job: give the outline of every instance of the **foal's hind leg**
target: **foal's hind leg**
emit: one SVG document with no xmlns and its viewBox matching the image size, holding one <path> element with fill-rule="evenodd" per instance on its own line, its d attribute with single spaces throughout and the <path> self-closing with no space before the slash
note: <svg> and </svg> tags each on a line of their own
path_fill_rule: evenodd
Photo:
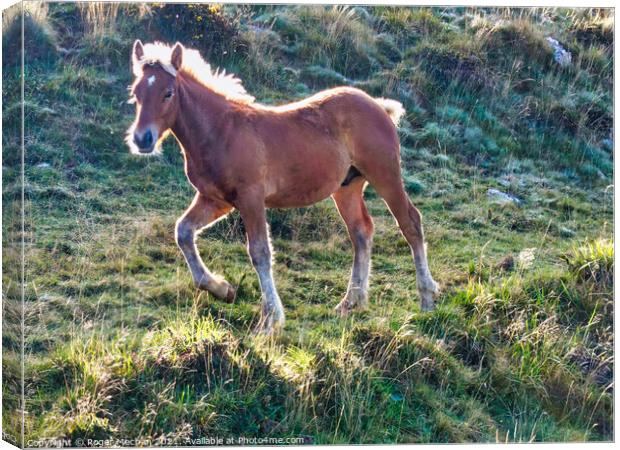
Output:
<svg viewBox="0 0 620 450">
<path fill-rule="evenodd" d="M 439 293 L 439 288 L 431 276 L 427 261 L 421 215 L 418 210 L 411 202 L 404 188 L 400 172 L 400 165 L 397 151 L 385 153 L 380 159 L 374 157 L 368 158 L 368 163 L 363 166 L 358 166 L 365 177 L 384 200 L 395 218 L 412 251 L 416 268 L 417 287 L 421 302 L 421 310 L 430 310 L 434 308 L 434 301 Z"/>
<path fill-rule="evenodd" d="M 195 284 L 198 288 L 207 290 L 220 299 L 232 301 L 235 295 L 235 290 L 227 281 L 209 271 L 204 264 L 198 253 L 195 242 L 196 233 L 222 218 L 232 209 L 231 205 L 210 201 L 198 192 L 192 203 L 182 216 L 177 220 L 175 234 L 177 243 L 183 253 L 192 275 Z"/>
<path fill-rule="evenodd" d="M 332 195 L 340 214 L 346 225 L 354 250 L 354 261 L 346 295 L 336 308 L 340 315 L 345 316 L 353 309 L 357 307 L 364 308 L 368 303 L 368 292 L 373 226 L 372 219 L 368 212 L 363 199 L 363 190 L 366 182 L 365 178 L 357 177 L 349 184 L 341 188 Z"/>
<path fill-rule="evenodd" d="M 413 253 L 416 269 L 417 287 L 421 302 L 421 308 L 426 311 L 434 309 L 434 301 L 439 293 L 439 288 L 433 279 L 428 268 L 421 215 L 418 210 L 411 202 L 403 187 L 400 175 L 396 178 L 389 179 L 386 183 L 373 185 L 377 191 L 383 198 L 395 218 Z"/>
</svg>

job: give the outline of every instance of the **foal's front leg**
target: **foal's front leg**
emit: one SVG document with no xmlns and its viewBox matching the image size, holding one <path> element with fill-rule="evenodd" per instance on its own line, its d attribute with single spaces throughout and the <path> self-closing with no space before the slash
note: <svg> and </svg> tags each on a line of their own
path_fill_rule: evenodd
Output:
<svg viewBox="0 0 620 450">
<path fill-rule="evenodd" d="M 269 335 L 284 325 L 284 310 L 274 282 L 272 271 L 272 257 L 264 204 L 264 200 L 261 196 L 254 202 L 246 200 L 243 205 L 239 204 L 237 206 L 242 217 L 247 234 L 248 250 L 252 263 L 258 275 L 262 294 L 262 312 L 258 330 Z"/>
<path fill-rule="evenodd" d="M 231 301 L 235 298 L 235 289 L 223 278 L 210 272 L 204 264 L 198 253 L 195 242 L 195 237 L 198 232 L 224 216 L 233 208 L 229 205 L 208 199 L 199 193 L 197 193 L 192 203 L 182 216 L 178 220 L 176 224 L 175 235 L 177 243 L 183 253 L 192 275 L 196 287 L 207 290 L 220 299 Z"/>
</svg>

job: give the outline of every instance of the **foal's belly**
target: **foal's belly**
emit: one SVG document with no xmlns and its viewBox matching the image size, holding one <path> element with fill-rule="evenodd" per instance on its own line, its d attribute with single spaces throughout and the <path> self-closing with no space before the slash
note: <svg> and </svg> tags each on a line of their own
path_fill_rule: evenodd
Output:
<svg viewBox="0 0 620 450">
<path fill-rule="evenodd" d="M 285 208 L 309 206 L 330 196 L 339 189 L 348 171 L 350 164 L 337 160 L 319 167 L 311 163 L 290 166 L 286 174 L 274 177 L 268 181 L 268 194 L 265 199 L 266 206 L 272 208 Z"/>
<path fill-rule="evenodd" d="M 309 206 L 327 198 L 333 194 L 340 186 L 340 182 L 331 182 L 331 183 L 319 186 L 306 186 L 300 187 L 294 186 L 289 189 L 283 189 L 266 197 L 265 202 L 266 206 L 270 208 L 288 208 Z"/>
</svg>

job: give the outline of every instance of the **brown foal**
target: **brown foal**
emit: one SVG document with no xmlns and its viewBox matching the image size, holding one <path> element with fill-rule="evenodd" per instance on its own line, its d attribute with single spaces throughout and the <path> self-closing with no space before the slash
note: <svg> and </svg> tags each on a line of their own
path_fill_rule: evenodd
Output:
<svg viewBox="0 0 620 450">
<path fill-rule="evenodd" d="M 327 90 L 295 103 L 274 107 L 258 104 L 246 92 L 237 78 L 211 69 L 195 50 L 185 49 L 179 42 L 172 48 L 159 43 L 143 45 L 138 39 L 133 46 L 133 70 L 136 78 L 130 90 L 137 109 L 136 120 L 128 131 L 127 142 L 133 152 L 143 154 L 157 153 L 166 135 L 171 131 L 182 146 L 187 177 L 197 192 L 192 203 L 176 223 L 176 240 L 185 257 L 196 286 L 220 298 L 232 300 L 236 291 L 228 282 L 208 270 L 200 258 L 195 243 L 197 233 L 224 217 L 234 208 L 238 209 L 246 229 L 249 255 L 259 278 L 262 295 L 261 331 L 269 333 L 284 324 L 284 311 L 272 275 L 272 254 L 265 209 L 307 206 L 332 196 L 345 223 L 354 248 L 354 262 L 346 295 L 336 308 L 341 315 L 367 305 L 373 223 L 363 200 L 363 190 L 369 182 L 385 201 L 413 252 L 417 276 L 417 286 L 423 310 L 433 309 L 438 288 L 428 268 L 420 213 L 411 202 L 403 187 L 400 170 L 400 147 L 396 126 L 404 111 L 401 104 L 393 100 L 375 99 L 360 90 L 344 87 Z"/>
</svg>

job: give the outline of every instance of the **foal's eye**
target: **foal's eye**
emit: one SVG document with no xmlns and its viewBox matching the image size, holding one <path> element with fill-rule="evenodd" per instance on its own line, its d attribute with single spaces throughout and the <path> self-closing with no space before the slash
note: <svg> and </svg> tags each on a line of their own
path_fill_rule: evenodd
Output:
<svg viewBox="0 0 620 450">
<path fill-rule="evenodd" d="M 164 100 L 170 99 L 172 97 L 173 93 L 173 91 L 171 90 L 167 90 L 164 96 Z"/>
</svg>

